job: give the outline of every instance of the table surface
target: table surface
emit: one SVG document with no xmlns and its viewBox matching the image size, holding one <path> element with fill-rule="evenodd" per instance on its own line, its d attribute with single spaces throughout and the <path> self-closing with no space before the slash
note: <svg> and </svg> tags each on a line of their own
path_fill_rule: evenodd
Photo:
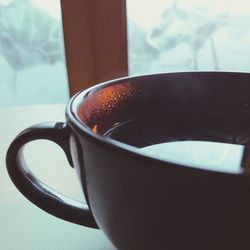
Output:
<svg viewBox="0 0 250 250">
<path fill-rule="evenodd" d="M 0 109 L 0 115 L 1 119 L 0 128 L 0 218 L 0 249 L 5 250 L 59 250 L 116 250 L 100 230 L 92 229 L 73 224 L 54 217 L 38 208 L 26 199 L 15 187 L 12 183 L 7 173 L 5 163 L 5 154 L 10 143 L 17 134 L 27 127 L 34 124 L 47 121 L 64 121 L 65 105 L 45 105 L 41 106 L 6 107 Z M 80 186 L 74 170 L 68 164 L 65 155 L 59 147 L 51 142 L 43 140 L 29 143 L 25 149 L 25 156 L 28 164 L 33 172 L 46 184 L 60 192 L 72 198 L 80 201 L 84 201 Z"/>
</svg>

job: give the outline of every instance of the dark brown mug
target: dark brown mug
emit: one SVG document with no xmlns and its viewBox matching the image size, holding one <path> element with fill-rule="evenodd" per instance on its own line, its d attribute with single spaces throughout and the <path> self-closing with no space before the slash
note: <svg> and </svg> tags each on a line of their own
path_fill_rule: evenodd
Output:
<svg viewBox="0 0 250 250">
<path fill-rule="evenodd" d="M 231 143 L 248 146 L 250 142 L 250 75 L 246 73 L 214 72 L 191 72 L 189 73 L 170 73 L 124 78 L 100 84 L 79 93 L 72 98 L 67 106 L 65 123 L 45 123 L 33 126 L 25 130 L 16 137 L 9 148 L 6 159 L 8 172 L 13 182 L 23 195 L 40 208 L 53 215 L 68 221 L 89 227 L 100 228 L 118 249 L 130 250 L 162 249 L 181 250 L 193 249 L 246 250 L 250 249 L 250 178 L 246 171 L 234 173 L 198 168 L 185 164 L 160 160 L 144 154 L 139 149 L 147 146 L 165 142 L 192 140 L 198 140 Z M 70 163 L 75 169 L 81 181 L 87 204 L 79 203 L 62 196 L 40 182 L 25 165 L 22 149 L 25 144 L 36 139 L 48 139 L 60 145 L 64 151 Z"/>
</svg>

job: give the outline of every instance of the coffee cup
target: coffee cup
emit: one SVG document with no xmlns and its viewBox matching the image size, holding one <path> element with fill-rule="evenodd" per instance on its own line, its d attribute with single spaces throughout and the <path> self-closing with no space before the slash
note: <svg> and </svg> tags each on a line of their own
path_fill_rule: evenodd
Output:
<svg viewBox="0 0 250 250">
<path fill-rule="evenodd" d="M 66 122 L 43 123 L 27 128 L 16 137 L 9 147 L 6 158 L 7 169 L 11 179 L 21 193 L 38 207 L 51 214 L 64 220 L 84 226 L 101 229 L 118 249 L 129 250 L 170 249 L 174 250 L 191 249 L 250 249 L 250 194 L 250 178 L 247 170 L 247 149 L 244 155 L 245 160 L 238 172 L 233 172 L 199 167 L 188 163 L 171 160 L 163 160 L 145 153 L 142 149 L 157 144 L 184 141 L 206 141 L 235 144 L 247 147 L 250 143 L 250 75 L 246 73 L 222 72 L 187 72 L 183 73 L 167 73 L 123 78 L 102 83 L 80 92 L 72 97 L 66 109 Z M 86 199 L 86 204 L 74 201 L 59 194 L 42 183 L 26 166 L 22 151 L 25 144 L 38 139 L 46 139 L 57 143 L 64 151 L 70 164 L 76 171 L 81 183 Z"/>
</svg>

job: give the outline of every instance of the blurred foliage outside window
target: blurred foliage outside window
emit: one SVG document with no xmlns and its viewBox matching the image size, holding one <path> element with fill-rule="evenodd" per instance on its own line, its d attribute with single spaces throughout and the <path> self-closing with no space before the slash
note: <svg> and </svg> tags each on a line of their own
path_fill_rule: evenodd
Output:
<svg viewBox="0 0 250 250">
<path fill-rule="evenodd" d="M 237 71 L 250 72 L 250 58 L 248 49 L 250 42 L 250 2 L 243 0 L 236 1 L 232 0 L 203 0 L 199 1 L 195 0 L 175 0 L 177 1 L 163 0 L 146 1 L 140 0 L 127 0 L 128 45 L 129 65 L 129 71 L 131 75 L 161 72 L 208 70 Z"/>
<path fill-rule="evenodd" d="M 66 103 L 69 97 L 68 88 L 68 84 L 65 60 L 60 0 L 0 0 L 0 68 L 1 72 L 0 83 L 0 106 L 32 104 L 61 103 Z"/>
</svg>

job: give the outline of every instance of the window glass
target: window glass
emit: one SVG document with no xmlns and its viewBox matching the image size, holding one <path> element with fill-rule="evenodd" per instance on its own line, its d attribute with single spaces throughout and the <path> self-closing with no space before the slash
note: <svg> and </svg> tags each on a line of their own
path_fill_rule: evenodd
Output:
<svg viewBox="0 0 250 250">
<path fill-rule="evenodd" d="M 60 5 L 60 0 L 0 0 L 0 67 L 1 71 L 0 84 L 0 106 L 31 104 L 56 103 L 66 103 L 69 97 L 68 84 L 65 60 L 62 25 L 62 21 Z"/>
<path fill-rule="evenodd" d="M 250 71 L 250 60 L 248 49 L 250 42 L 250 4 L 244 0 L 233 1 L 235 0 L 204 0 L 200 1 L 192 0 L 180 0 L 176 1 L 164 0 L 145 1 L 141 0 L 127 0 L 127 9 L 129 70 L 130 74 L 139 74 L 159 72 L 182 71 L 207 70 Z"/>
</svg>

